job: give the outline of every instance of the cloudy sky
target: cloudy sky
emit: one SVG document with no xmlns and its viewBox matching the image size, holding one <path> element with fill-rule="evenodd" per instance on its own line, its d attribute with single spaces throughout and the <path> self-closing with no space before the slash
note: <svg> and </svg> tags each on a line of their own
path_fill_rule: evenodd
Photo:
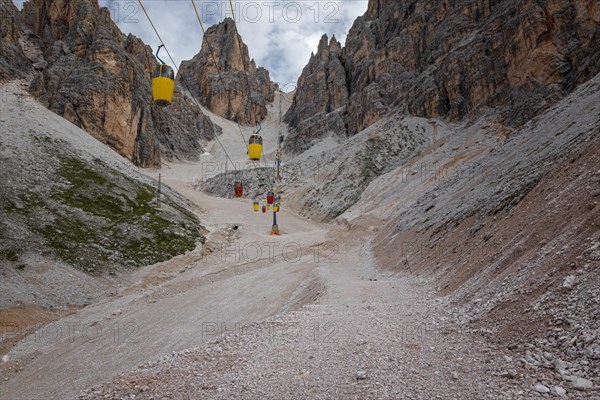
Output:
<svg viewBox="0 0 600 400">
<path fill-rule="evenodd" d="M 270 71 L 272 80 L 279 83 L 285 91 L 292 90 L 312 51 L 316 51 L 318 42 L 323 33 L 327 33 L 329 37 L 334 36 L 344 44 L 347 33 L 356 17 L 363 15 L 367 8 L 367 0 L 318 1 L 314 0 L 277 1 L 234 1 L 236 21 L 244 42 L 248 45 L 251 57 Z M 142 0 L 145 7 L 172 56 L 178 64 L 182 60 L 190 59 L 200 50 L 202 33 L 190 0 Z M 125 33 L 131 33 L 143 39 L 146 44 L 156 48 L 159 42 L 137 1 L 127 0 L 99 0 L 101 5 L 109 8 L 114 19 Z M 232 15 L 229 0 L 223 1 L 195 1 L 206 28 Z"/>
</svg>

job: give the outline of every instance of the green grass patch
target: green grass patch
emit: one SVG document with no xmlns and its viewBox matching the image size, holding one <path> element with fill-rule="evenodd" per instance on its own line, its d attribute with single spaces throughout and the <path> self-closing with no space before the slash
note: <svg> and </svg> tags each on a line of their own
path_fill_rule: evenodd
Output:
<svg viewBox="0 0 600 400">
<path fill-rule="evenodd" d="M 6 260 L 6 261 L 17 262 L 19 259 L 20 251 L 14 248 L 10 248 L 8 249 L 4 249 L 0 251 L 0 258 Z"/>
<path fill-rule="evenodd" d="M 56 184 L 51 188 L 49 197 L 41 205 L 48 216 L 46 224 L 30 227 L 42 237 L 56 257 L 88 273 L 99 274 L 112 271 L 116 268 L 126 266 L 139 267 L 167 260 L 194 248 L 198 240 L 204 240 L 199 231 L 200 223 L 195 215 L 165 196 L 162 207 L 157 209 L 155 202 L 155 189 L 147 184 L 141 183 L 122 174 L 99 160 L 94 163 L 87 163 L 80 159 L 60 156 L 60 165 L 56 170 Z"/>
</svg>

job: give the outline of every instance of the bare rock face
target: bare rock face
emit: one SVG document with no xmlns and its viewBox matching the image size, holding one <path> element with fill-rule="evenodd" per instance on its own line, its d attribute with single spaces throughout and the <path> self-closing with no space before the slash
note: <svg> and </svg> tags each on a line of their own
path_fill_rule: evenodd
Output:
<svg viewBox="0 0 600 400">
<path fill-rule="evenodd" d="M 370 125 L 392 109 L 400 109 L 406 113 L 422 117 L 439 117 L 454 121 L 488 112 L 497 113 L 503 123 L 513 126 L 521 125 L 600 71 L 600 3 L 592 0 L 512 1 L 479 0 L 465 3 L 453 3 L 443 0 L 429 2 L 407 1 L 370 0 L 367 12 L 356 20 L 348 35 L 345 46 L 338 57 L 330 57 L 332 51 L 321 41 L 317 55 L 313 56 L 299 79 L 294 101 L 285 118 L 293 129 L 303 130 L 295 136 L 305 142 L 312 133 L 303 128 L 304 122 L 320 112 L 326 115 L 338 107 L 345 106 L 348 135 L 352 135 Z M 333 85 L 324 78 L 325 71 L 340 70 L 338 63 L 343 67 L 344 75 L 336 78 Z M 329 95 L 333 100 L 328 111 Z"/>
<path fill-rule="evenodd" d="M 303 131 L 313 131 L 308 136 L 313 139 L 316 135 L 328 133 L 323 130 L 323 123 L 315 120 L 323 119 L 327 114 L 345 106 L 348 100 L 348 88 L 346 84 L 346 74 L 340 58 L 342 54 L 342 48 L 339 42 L 334 37 L 329 41 L 327 35 L 322 35 L 317 54 L 312 54 L 307 66 L 302 71 L 292 103 L 290 110 L 285 117 L 285 121 L 293 127 L 301 126 Z M 337 125 L 331 128 L 337 133 L 345 133 L 345 127 L 342 121 L 340 130 Z M 332 126 L 328 122 L 326 126 Z"/>
<path fill-rule="evenodd" d="M 329 43 L 327 35 L 323 35 L 320 41 L 317 53 L 311 55 L 309 62 L 304 69 L 298 81 L 297 88 L 290 111 L 286 115 L 286 122 L 293 126 L 297 125 L 305 119 L 320 113 L 329 113 L 345 105 L 348 99 L 348 90 L 346 82 L 346 76 L 342 62 L 340 58 L 342 53 L 341 46 L 334 36 Z"/>
<path fill-rule="evenodd" d="M 181 159 L 196 160 L 203 151 L 200 140 L 212 137 L 213 126 L 189 100 L 184 98 L 177 87 L 174 105 L 163 109 L 152 104 L 150 73 L 157 64 L 151 49 L 133 35 L 124 36 L 111 19 L 109 10 L 98 6 L 97 0 L 36 0 L 25 3 L 21 16 L 23 28 L 35 41 L 29 41 L 29 46 L 37 46 L 42 54 L 45 64 L 34 77 L 31 86 L 31 92 L 50 109 L 86 131 L 141 167 L 159 166 L 162 155 L 169 159 Z"/>
<path fill-rule="evenodd" d="M 247 46 L 243 42 L 241 36 L 236 33 L 234 23 L 231 18 L 227 18 L 222 22 L 209 28 L 204 36 L 200 52 L 191 60 L 182 62 L 178 81 L 182 81 L 199 100 L 205 106 L 218 115 L 242 124 L 253 124 L 262 120 L 267 114 L 266 105 L 274 100 L 274 86 L 270 79 L 268 71 L 261 67 L 257 68 L 254 60 L 250 59 Z M 252 102 L 248 101 L 250 92 L 252 97 Z M 229 92 L 231 102 L 226 98 Z M 247 81 L 244 75 L 247 70 Z M 219 76 L 220 71 L 223 82 Z"/>
<path fill-rule="evenodd" d="M 348 89 L 342 57 L 342 48 L 339 42 L 333 36 L 330 42 L 327 35 L 322 35 L 316 54 L 312 54 L 298 81 L 297 88 L 290 109 L 283 119 L 292 127 L 286 139 L 286 151 L 290 154 L 298 154 L 310 147 L 319 139 L 330 134 L 339 135 L 345 137 L 347 133 L 348 114 L 346 112 L 346 107 L 348 100 Z"/>
<path fill-rule="evenodd" d="M 18 10 L 11 0 L 0 0 L 0 13 L 3 16 L 0 19 L 0 81 L 24 77 L 27 73 L 31 72 L 32 68 L 31 62 L 27 57 L 19 43 L 20 35 L 20 25 L 18 21 Z"/>
<path fill-rule="evenodd" d="M 305 119 L 297 123 L 295 127 L 291 129 L 286 137 L 284 145 L 288 155 L 295 155 L 300 154 L 319 142 L 320 140 L 329 135 L 336 136 L 340 136 L 343 140 L 346 136 L 348 115 L 345 107 L 328 113 L 324 111 L 316 113 L 313 117 Z"/>
</svg>

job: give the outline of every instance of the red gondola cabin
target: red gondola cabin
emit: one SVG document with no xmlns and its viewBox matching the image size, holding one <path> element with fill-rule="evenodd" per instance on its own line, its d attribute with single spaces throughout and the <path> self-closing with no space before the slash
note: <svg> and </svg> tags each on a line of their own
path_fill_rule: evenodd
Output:
<svg viewBox="0 0 600 400">
<path fill-rule="evenodd" d="M 235 184 L 235 187 L 234 192 L 236 197 L 242 197 L 243 195 L 243 186 L 241 182 L 239 181 L 238 180 Z"/>
</svg>

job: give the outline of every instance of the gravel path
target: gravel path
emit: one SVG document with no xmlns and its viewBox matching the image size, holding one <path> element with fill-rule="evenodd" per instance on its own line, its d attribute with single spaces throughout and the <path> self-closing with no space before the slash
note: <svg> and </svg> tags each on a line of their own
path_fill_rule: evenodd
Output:
<svg viewBox="0 0 600 400">
<path fill-rule="evenodd" d="M 464 331 L 447 321 L 448 305 L 441 299 L 431 297 L 428 283 L 404 276 L 388 274 L 374 270 L 368 242 L 362 246 L 356 237 L 367 237 L 368 232 L 344 234 L 339 227 L 333 234 L 338 250 L 330 260 L 319 264 L 316 273 L 328 289 L 319 299 L 298 311 L 280 315 L 263 322 L 226 328 L 231 331 L 213 339 L 205 346 L 170 355 L 155 363 L 146 364 L 104 386 L 88 390 L 80 399 L 118 398 L 155 399 L 159 398 L 270 399 L 398 398 L 417 399 L 483 399 L 514 398 L 516 393 L 502 387 L 500 373 L 492 368 L 493 352 L 478 333 Z"/>
</svg>

